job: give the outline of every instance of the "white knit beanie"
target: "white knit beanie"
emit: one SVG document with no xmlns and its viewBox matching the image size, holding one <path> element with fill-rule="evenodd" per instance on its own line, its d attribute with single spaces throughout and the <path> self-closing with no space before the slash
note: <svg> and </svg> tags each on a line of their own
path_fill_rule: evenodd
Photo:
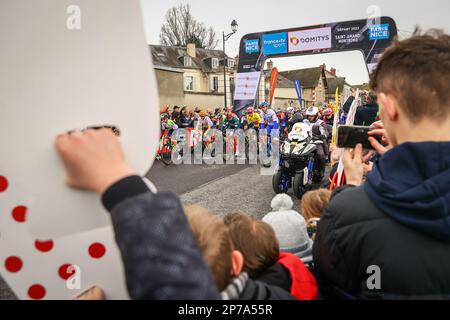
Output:
<svg viewBox="0 0 450 320">
<path fill-rule="evenodd" d="M 284 194 L 279 194 L 274 197 L 271 202 L 271 206 L 273 211 L 285 211 L 289 210 L 293 208 L 293 202 L 291 198 L 291 197 L 286 194 L 282 193 Z"/>
</svg>

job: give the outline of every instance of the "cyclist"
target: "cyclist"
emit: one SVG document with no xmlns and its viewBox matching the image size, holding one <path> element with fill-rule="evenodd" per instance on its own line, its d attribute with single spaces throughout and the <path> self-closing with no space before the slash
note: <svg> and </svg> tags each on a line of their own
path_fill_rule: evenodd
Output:
<svg viewBox="0 0 450 320">
<path fill-rule="evenodd" d="M 167 113 L 165 113 L 161 115 L 161 130 L 163 134 L 166 130 L 168 130 L 170 135 L 173 131 L 178 129 L 178 127 L 176 123 L 171 119 Z"/>
<path fill-rule="evenodd" d="M 323 111 L 323 120 L 327 125 L 331 125 L 332 127 L 334 120 L 334 113 L 332 108 L 328 108 Z"/>
<path fill-rule="evenodd" d="M 200 111 L 199 113 L 198 126 L 203 132 L 204 142 L 205 146 L 208 146 L 212 143 L 213 137 L 209 137 L 209 133 L 212 127 L 213 127 L 213 123 L 208 114 L 206 111 Z"/>
<path fill-rule="evenodd" d="M 240 120 L 238 116 L 234 113 L 231 107 L 228 107 L 226 111 L 226 118 L 223 125 L 223 132 L 224 136 L 228 141 L 227 129 L 235 130 L 236 129 L 240 128 Z M 234 136 L 234 148 L 235 156 L 239 156 L 239 149 L 237 146 L 238 141 L 237 136 Z"/>
<path fill-rule="evenodd" d="M 262 119 L 259 113 L 255 112 L 254 108 L 253 107 L 249 107 L 246 109 L 247 113 L 246 118 L 247 128 L 245 129 L 251 128 L 255 129 L 258 133 L 261 123 L 262 123 Z"/>
<path fill-rule="evenodd" d="M 170 146 L 170 150 L 177 148 L 178 144 L 178 142 L 176 138 L 172 139 L 173 135 L 172 136 L 173 132 L 179 129 L 178 125 L 171 119 L 167 113 L 163 113 L 161 116 L 161 127 L 160 146 L 159 148 L 160 152 L 166 152 L 168 151 L 164 149 L 166 146 L 167 141 Z M 161 155 L 157 155 L 157 159 L 161 159 Z M 177 156 L 180 157 L 180 155 Z"/>
<path fill-rule="evenodd" d="M 268 156 L 270 156 L 270 145 L 269 145 L 272 134 L 274 138 L 274 140 L 278 140 L 279 138 L 279 120 L 274 110 L 270 108 L 269 104 L 267 102 L 263 102 L 260 104 L 260 108 L 263 114 L 263 119 L 264 123 L 261 128 L 266 130 L 267 137 L 268 137 L 267 141 L 268 147 Z"/>
<path fill-rule="evenodd" d="M 202 111 L 199 113 L 199 117 L 198 122 L 199 120 L 199 127 L 200 125 L 203 131 L 207 131 L 211 129 L 213 125 L 213 123 L 206 111 Z"/>
<path fill-rule="evenodd" d="M 235 129 L 239 128 L 240 124 L 240 121 L 238 116 L 233 112 L 231 108 L 227 108 L 226 117 L 225 121 L 224 122 L 224 127 L 228 129 Z"/>
</svg>

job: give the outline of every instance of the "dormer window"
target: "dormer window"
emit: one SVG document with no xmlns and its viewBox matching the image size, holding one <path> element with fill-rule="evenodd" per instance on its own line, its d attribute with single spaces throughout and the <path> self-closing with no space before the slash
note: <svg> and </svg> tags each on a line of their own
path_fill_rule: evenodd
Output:
<svg viewBox="0 0 450 320">
<path fill-rule="evenodd" d="M 211 65 L 212 69 L 217 69 L 219 66 L 219 59 L 217 58 L 212 58 L 211 61 Z"/>
<path fill-rule="evenodd" d="M 235 64 L 235 61 L 232 59 L 227 59 L 227 67 L 230 68 L 234 68 Z"/>
<path fill-rule="evenodd" d="M 184 67 L 192 67 L 192 58 L 189 56 L 184 56 L 183 63 Z"/>
</svg>

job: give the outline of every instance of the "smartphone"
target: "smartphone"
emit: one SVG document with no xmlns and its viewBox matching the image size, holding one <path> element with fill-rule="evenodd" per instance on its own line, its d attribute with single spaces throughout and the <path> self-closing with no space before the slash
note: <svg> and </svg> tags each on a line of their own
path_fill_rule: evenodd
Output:
<svg viewBox="0 0 450 320">
<path fill-rule="evenodd" d="M 337 148 L 355 148 L 357 144 L 362 144 L 363 149 L 374 149 L 368 140 L 369 136 L 367 133 L 377 128 L 366 126 L 346 126 L 342 125 L 338 127 L 337 142 Z M 382 137 L 380 136 L 371 136 L 377 139 L 381 144 Z"/>
</svg>

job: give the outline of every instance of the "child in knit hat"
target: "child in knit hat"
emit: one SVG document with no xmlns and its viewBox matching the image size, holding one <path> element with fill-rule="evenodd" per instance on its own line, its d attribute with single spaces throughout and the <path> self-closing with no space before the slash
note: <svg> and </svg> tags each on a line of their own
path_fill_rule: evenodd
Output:
<svg viewBox="0 0 450 320">
<path fill-rule="evenodd" d="M 299 257 L 304 262 L 309 264 L 312 260 L 312 247 L 313 241 L 308 237 L 306 222 L 303 216 L 293 209 L 293 202 L 290 196 L 283 194 L 278 194 L 272 199 L 271 206 L 273 211 L 267 214 L 262 220 L 272 226 L 279 241 L 280 251 L 292 253 Z"/>
</svg>

